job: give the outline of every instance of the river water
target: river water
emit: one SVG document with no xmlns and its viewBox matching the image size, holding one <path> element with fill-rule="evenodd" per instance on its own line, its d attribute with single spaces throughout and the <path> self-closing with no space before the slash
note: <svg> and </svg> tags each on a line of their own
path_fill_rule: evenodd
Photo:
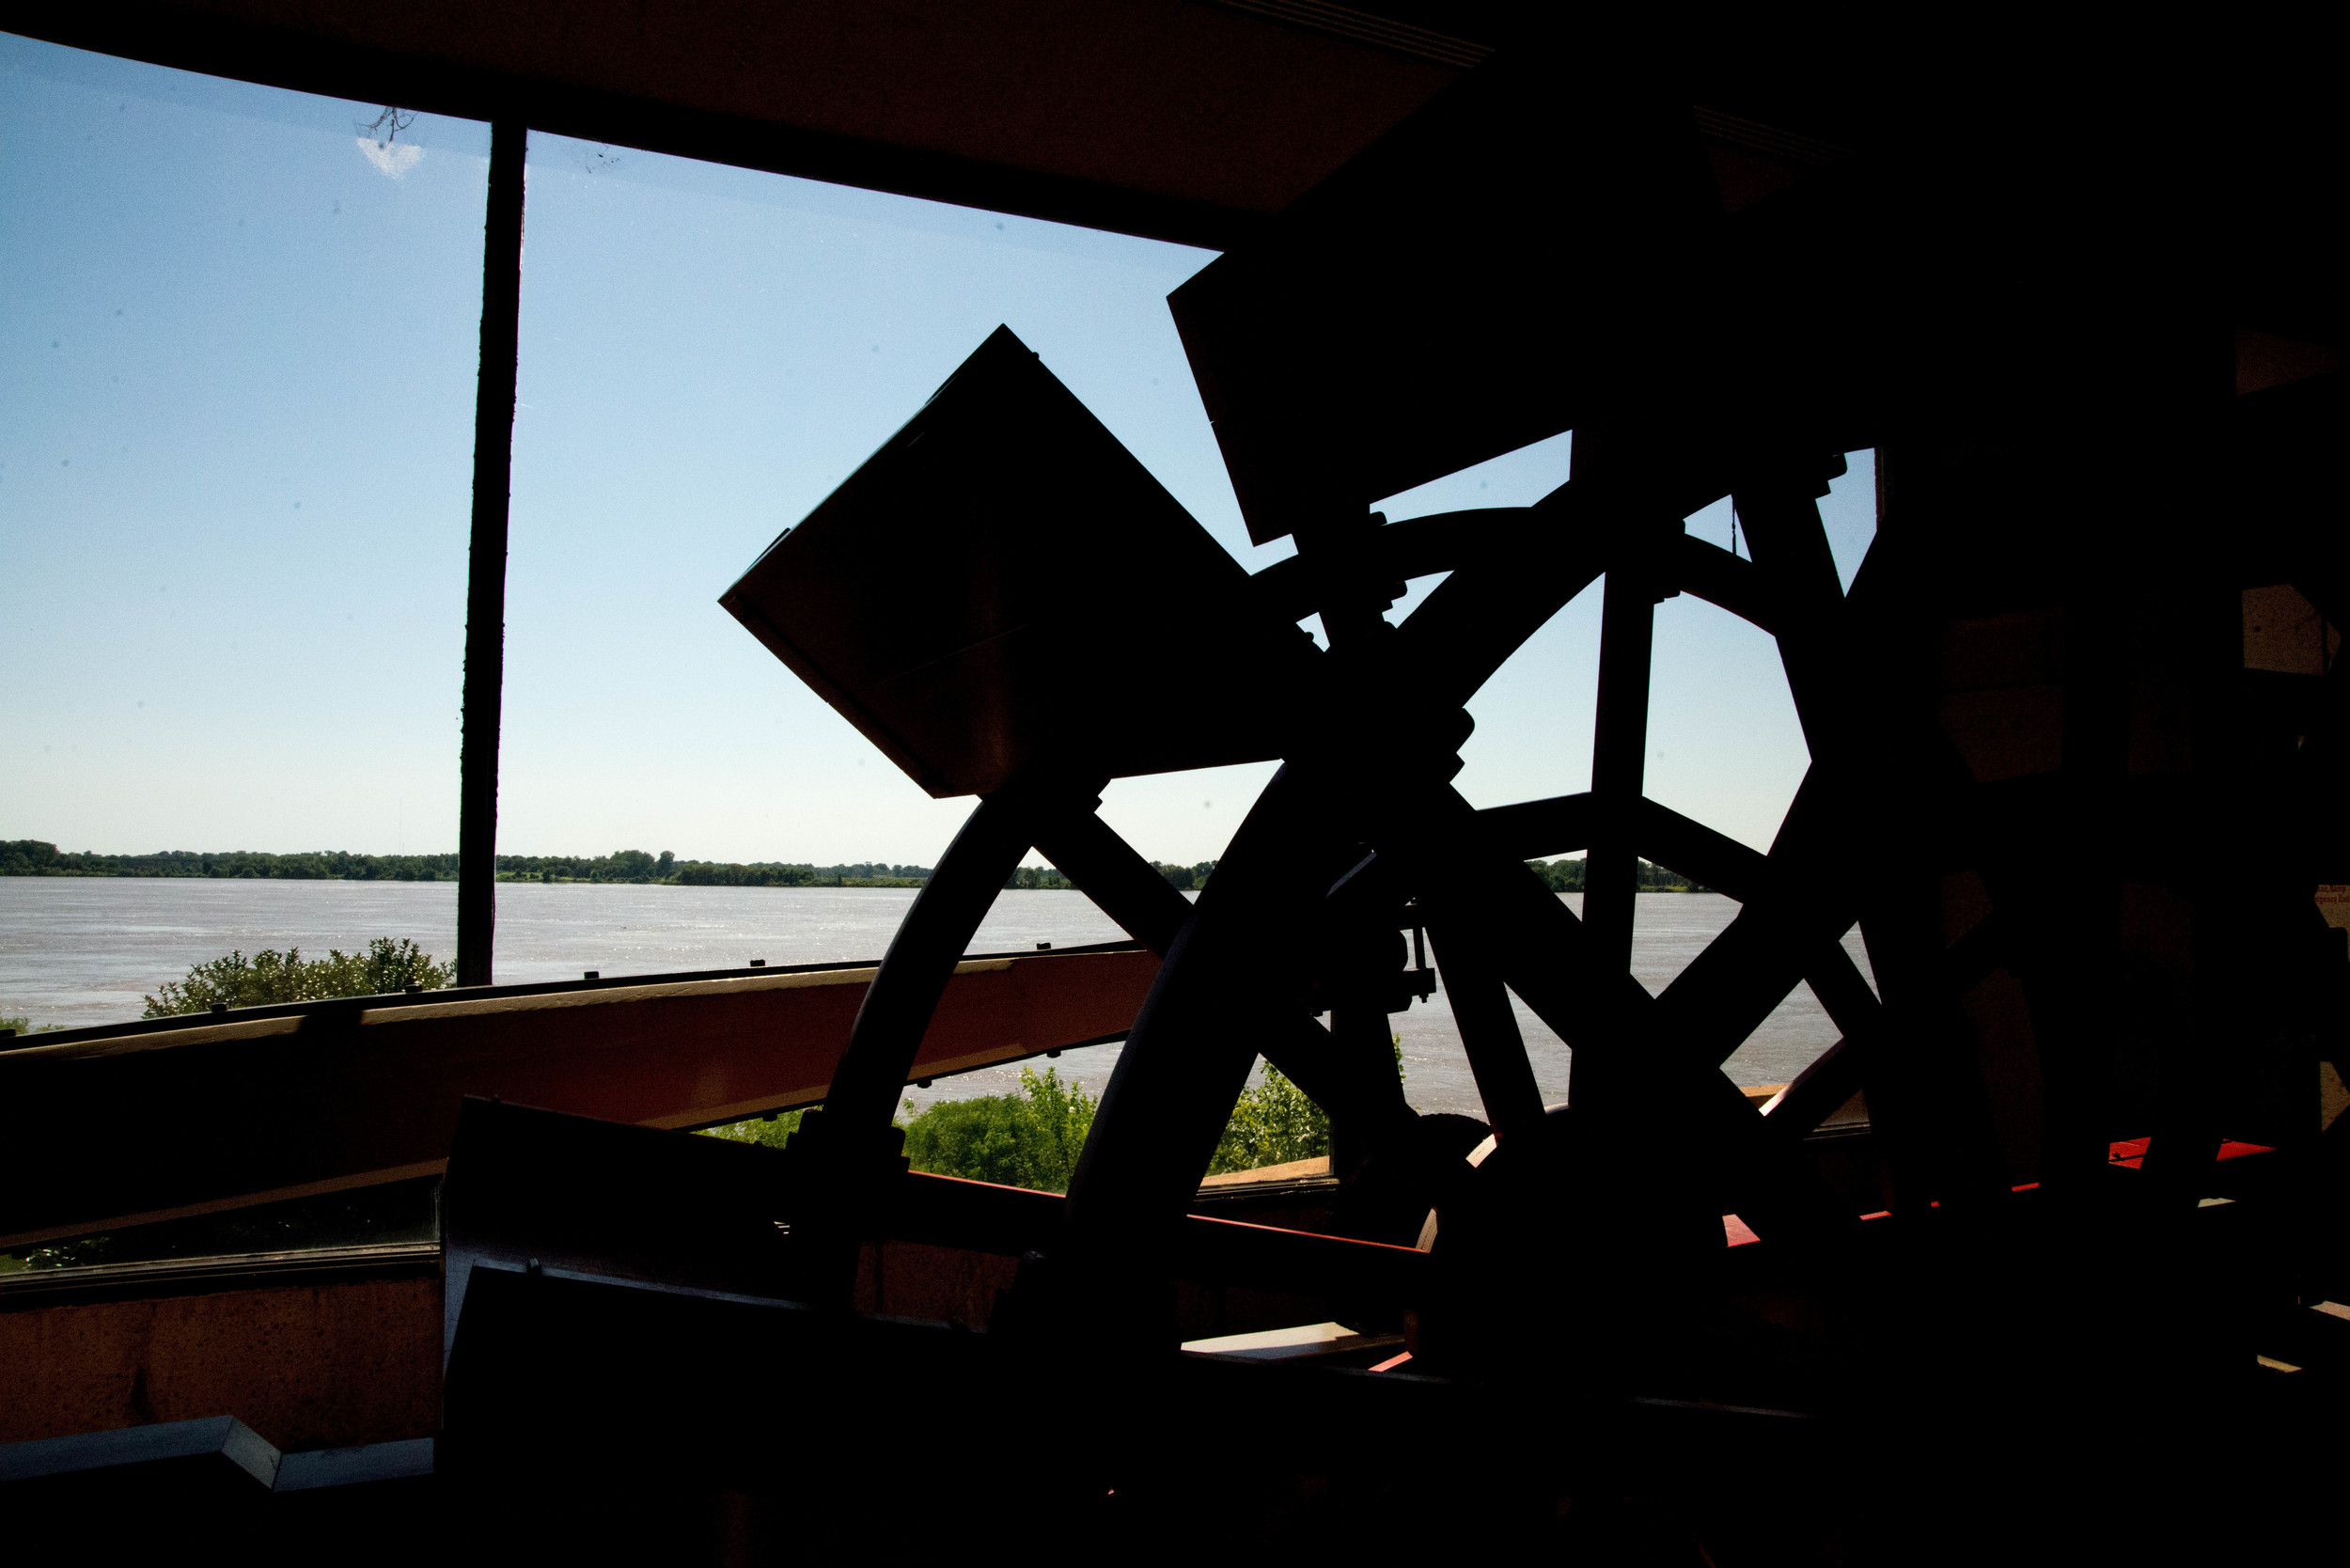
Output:
<svg viewBox="0 0 2350 1568">
<path fill-rule="evenodd" d="M 373 936 L 407 937 L 444 959 L 455 952 L 455 885 L 244 880 L 0 877 L 0 1014 L 29 1015 L 33 1023 L 78 1027 L 138 1017 L 147 992 L 235 949 L 363 949 Z M 756 958 L 776 965 L 878 960 L 916 894 L 912 888 L 712 888 L 645 886 L 501 884 L 494 973 L 504 982 L 573 978 L 591 968 L 610 976 L 740 966 Z M 1480 1114 L 1480 1107 L 1443 991 L 1392 1020 L 1402 1045 L 1407 1097 L 1418 1110 Z M 1645 894 L 1637 903 L 1634 975 L 1657 993 L 1734 917 L 1738 905 L 1715 894 Z M 984 953 L 1121 940 L 1125 934 L 1075 892 L 1010 891 L 1000 895 L 970 949 Z M 1837 1032 L 1808 989 L 1798 986 L 1729 1063 L 1730 1076 L 1743 1085 L 1784 1082 L 1833 1042 Z M 1567 1098 L 1569 1048 L 1521 1005 L 1518 1017 L 1545 1100 Z M 996 1067 L 909 1092 L 916 1105 L 1016 1089 L 1017 1069 Z M 1110 1044 L 1063 1055 L 1060 1073 L 1100 1091 L 1120 1048 Z M 1845 944 L 1867 973 L 1856 933 Z"/>
</svg>

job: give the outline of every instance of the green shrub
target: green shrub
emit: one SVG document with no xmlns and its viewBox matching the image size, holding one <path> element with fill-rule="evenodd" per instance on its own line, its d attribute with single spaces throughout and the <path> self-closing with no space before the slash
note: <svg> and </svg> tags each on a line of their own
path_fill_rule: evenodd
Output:
<svg viewBox="0 0 2350 1568">
<path fill-rule="evenodd" d="M 791 1109 L 770 1118 L 753 1119 L 705 1130 L 706 1135 L 736 1141 L 780 1149 L 798 1129 L 804 1111 Z"/>
<path fill-rule="evenodd" d="M 1328 1114 L 1268 1061 L 1262 1083 L 1243 1090 L 1209 1167 L 1209 1174 L 1219 1174 L 1325 1156 L 1331 1152 Z"/>
<path fill-rule="evenodd" d="M 898 1124 L 905 1130 L 905 1152 L 914 1169 L 1041 1190 L 1066 1191 L 1097 1104 L 1078 1084 L 1063 1085 L 1053 1067 L 1040 1074 L 1024 1067 L 1021 1092 L 939 1103 Z M 781 1149 L 799 1126 L 803 1111 L 795 1110 L 706 1130 L 710 1136 Z"/>
<path fill-rule="evenodd" d="M 1080 1085 L 1064 1085 L 1049 1066 L 1042 1075 L 1023 1067 L 1020 1093 L 937 1103 L 906 1122 L 906 1153 L 915 1169 L 1046 1191 L 1066 1191 L 1098 1105 Z"/>
<path fill-rule="evenodd" d="M 334 997 L 398 993 L 412 983 L 430 990 L 445 987 L 453 980 L 453 964 L 436 964 L 410 939 L 375 938 L 363 955 L 331 949 L 326 958 L 304 961 L 298 948 L 263 950 L 249 959 L 240 951 L 191 968 L 185 980 L 163 984 L 158 993 L 145 996 L 144 1017 L 152 1018 L 207 1011 L 217 1003 L 236 1008 Z"/>
<path fill-rule="evenodd" d="M 38 1027 L 33 1027 L 28 1016 L 0 1015 L 0 1030 L 12 1030 L 18 1036 L 47 1032 L 55 1032 L 62 1029 L 63 1026 L 54 1025 L 44 1025 Z"/>
<path fill-rule="evenodd" d="M 1063 1084 L 1049 1066 L 1042 1074 L 1024 1067 L 1020 1092 L 938 1103 L 904 1121 L 906 1153 L 914 1169 L 1044 1191 L 1066 1192 L 1097 1108 L 1097 1101 L 1078 1084 Z M 1216 1174 L 1328 1155 L 1329 1127 L 1326 1113 L 1269 1062 L 1263 1082 L 1244 1090 L 1220 1140 L 1208 1173 Z M 800 1110 L 707 1130 L 710 1136 L 780 1149 L 800 1124 Z"/>
</svg>

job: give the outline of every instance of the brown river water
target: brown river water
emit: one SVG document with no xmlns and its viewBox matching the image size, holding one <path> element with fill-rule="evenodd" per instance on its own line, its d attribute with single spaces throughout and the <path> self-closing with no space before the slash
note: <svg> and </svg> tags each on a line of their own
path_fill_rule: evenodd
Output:
<svg viewBox="0 0 2350 1568">
<path fill-rule="evenodd" d="M 375 936 L 408 937 L 443 959 L 454 954 L 455 885 L 442 884 L 0 877 L 0 1014 L 28 1015 L 33 1023 L 80 1027 L 138 1017 L 146 993 L 231 949 L 354 950 Z M 878 960 L 915 896 L 914 889 L 718 888 L 641 886 L 509 884 L 500 886 L 495 975 L 503 982 L 574 978 L 591 968 L 610 976 L 740 966 L 756 958 L 776 965 Z M 1418 1110 L 1482 1114 L 1444 992 L 1391 1020 L 1402 1043 L 1407 1097 Z M 1653 993 L 1661 990 L 1738 912 L 1734 902 L 1716 894 L 1646 894 L 1637 905 L 1633 972 Z M 1010 890 L 999 897 L 970 949 L 986 953 L 1120 940 L 1125 935 L 1079 893 Z M 1808 989 L 1798 986 L 1729 1063 L 1728 1074 L 1741 1085 L 1784 1082 L 1836 1040 L 1836 1030 Z M 1571 1052 L 1521 1005 L 1519 1019 L 1545 1100 L 1565 1100 Z M 995 1068 L 939 1081 L 909 1095 L 918 1105 L 1017 1089 L 1017 1068 Z M 1119 1045 L 1068 1052 L 1055 1065 L 1096 1092 L 1108 1081 Z M 1845 943 L 1867 973 L 1857 933 Z"/>
</svg>

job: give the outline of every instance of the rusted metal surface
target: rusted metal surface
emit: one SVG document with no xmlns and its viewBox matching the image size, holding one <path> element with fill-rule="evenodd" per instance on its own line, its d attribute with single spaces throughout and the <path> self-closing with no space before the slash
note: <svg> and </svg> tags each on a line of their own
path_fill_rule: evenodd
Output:
<svg viewBox="0 0 2350 1568">
<path fill-rule="evenodd" d="M 434 1172 L 446 1161 L 461 1099 L 470 1093 L 661 1128 L 708 1125 L 822 1100 L 874 970 L 858 968 L 509 994 L 390 1006 L 330 1005 L 273 1016 L 0 1052 L 0 1091 L 17 1129 L 0 1149 L 0 1245 L 18 1246 L 51 1237 Z M 1109 949 L 964 961 L 948 983 L 908 1077 L 934 1077 L 1118 1036 L 1130 1025 L 1160 961 L 1142 949 Z M 143 1130 L 129 1142 L 93 1137 L 94 1128 L 125 1121 Z"/>
</svg>

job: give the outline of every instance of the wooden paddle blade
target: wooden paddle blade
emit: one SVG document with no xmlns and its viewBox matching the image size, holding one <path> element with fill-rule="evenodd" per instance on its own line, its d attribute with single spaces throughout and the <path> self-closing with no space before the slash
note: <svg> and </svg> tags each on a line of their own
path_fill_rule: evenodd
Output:
<svg viewBox="0 0 2350 1568">
<path fill-rule="evenodd" d="M 1008 328 L 999 327 L 897 434 L 798 525 L 780 536 L 720 602 L 776 654 L 932 795 L 986 794 L 1034 776 L 1111 777 L 1261 760 L 1282 754 L 1290 686 L 1315 651 L 1308 635 L 1259 607 L 1238 565 Z"/>
<path fill-rule="evenodd" d="M 1353 509 L 1567 430 L 1592 409 L 1675 366 L 1672 345 L 1705 313 L 1705 292 L 1692 285 L 1721 218 L 1720 199 L 1690 109 L 1665 93 L 1627 85 L 1621 55 L 1545 45 L 1480 65 L 1285 211 L 1263 239 L 1216 260 L 1168 298 L 1254 540 L 1262 543 L 1289 533 L 1300 517 Z"/>
</svg>

